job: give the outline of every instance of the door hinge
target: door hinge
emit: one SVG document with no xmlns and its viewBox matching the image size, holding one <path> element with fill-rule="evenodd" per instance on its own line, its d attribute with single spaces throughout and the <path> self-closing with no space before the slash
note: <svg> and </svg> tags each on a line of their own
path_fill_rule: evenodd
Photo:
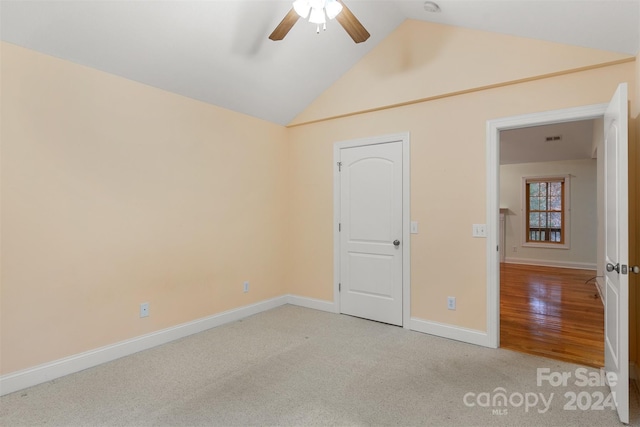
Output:
<svg viewBox="0 0 640 427">
<path fill-rule="evenodd" d="M 341 223 L 339 223 L 339 232 L 341 232 Z"/>
<path fill-rule="evenodd" d="M 339 293 L 341 290 L 341 283 L 339 283 Z"/>
<path fill-rule="evenodd" d="M 497 252 L 499 252 L 499 246 L 496 247 Z"/>
<path fill-rule="evenodd" d="M 339 172 L 341 172 L 341 170 L 342 162 L 337 162 L 338 168 L 339 168 Z"/>
</svg>

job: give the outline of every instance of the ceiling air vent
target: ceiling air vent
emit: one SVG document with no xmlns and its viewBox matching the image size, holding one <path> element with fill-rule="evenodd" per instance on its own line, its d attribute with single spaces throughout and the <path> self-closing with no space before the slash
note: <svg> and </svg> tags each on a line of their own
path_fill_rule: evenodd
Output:
<svg viewBox="0 0 640 427">
<path fill-rule="evenodd" d="M 549 142 L 552 141 L 558 141 L 562 140 L 562 136 L 561 135 L 558 135 L 554 136 L 549 136 L 545 137 L 545 141 Z"/>
</svg>

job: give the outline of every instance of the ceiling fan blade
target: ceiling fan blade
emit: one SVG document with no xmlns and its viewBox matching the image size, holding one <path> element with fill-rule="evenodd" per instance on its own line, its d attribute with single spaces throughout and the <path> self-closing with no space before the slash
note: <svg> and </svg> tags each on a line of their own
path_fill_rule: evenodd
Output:
<svg viewBox="0 0 640 427">
<path fill-rule="evenodd" d="M 298 20 L 299 16 L 293 8 L 292 8 L 274 30 L 269 37 L 270 40 L 277 41 L 282 40 L 288 33 L 294 25 Z"/>
<path fill-rule="evenodd" d="M 355 43 L 360 43 L 366 41 L 370 37 L 369 33 L 360 22 L 347 7 L 342 0 L 337 0 L 343 7 L 342 11 L 337 15 L 335 19 L 340 23 L 345 30 L 351 37 Z"/>
</svg>

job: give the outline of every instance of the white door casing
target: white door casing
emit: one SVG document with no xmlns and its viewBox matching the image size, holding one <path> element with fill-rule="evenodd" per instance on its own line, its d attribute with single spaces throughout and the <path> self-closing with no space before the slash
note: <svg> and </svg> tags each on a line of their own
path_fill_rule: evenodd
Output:
<svg viewBox="0 0 640 427">
<path fill-rule="evenodd" d="M 334 194 L 336 229 L 334 236 L 336 296 L 336 312 L 407 327 L 409 323 L 409 243 L 408 133 L 336 143 L 334 151 L 336 170 L 334 177 Z"/>
<path fill-rule="evenodd" d="M 604 115 L 604 170 L 604 192 L 605 208 L 604 212 L 605 240 L 605 304 L 605 368 L 620 420 L 625 423 L 629 423 L 629 321 L 628 312 L 629 286 L 628 222 L 628 132 L 627 83 L 619 85 Z"/>
</svg>

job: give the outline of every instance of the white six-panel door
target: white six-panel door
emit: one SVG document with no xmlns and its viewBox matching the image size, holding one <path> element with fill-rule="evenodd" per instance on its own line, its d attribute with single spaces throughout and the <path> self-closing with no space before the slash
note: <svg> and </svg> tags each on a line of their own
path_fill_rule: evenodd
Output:
<svg viewBox="0 0 640 427">
<path fill-rule="evenodd" d="M 339 191 L 340 195 L 340 309 L 342 313 L 396 325 L 403 325 L 403 192 L 403 149 L 401 141 L 351 147 L 340 149 Z"/>
</svg>

